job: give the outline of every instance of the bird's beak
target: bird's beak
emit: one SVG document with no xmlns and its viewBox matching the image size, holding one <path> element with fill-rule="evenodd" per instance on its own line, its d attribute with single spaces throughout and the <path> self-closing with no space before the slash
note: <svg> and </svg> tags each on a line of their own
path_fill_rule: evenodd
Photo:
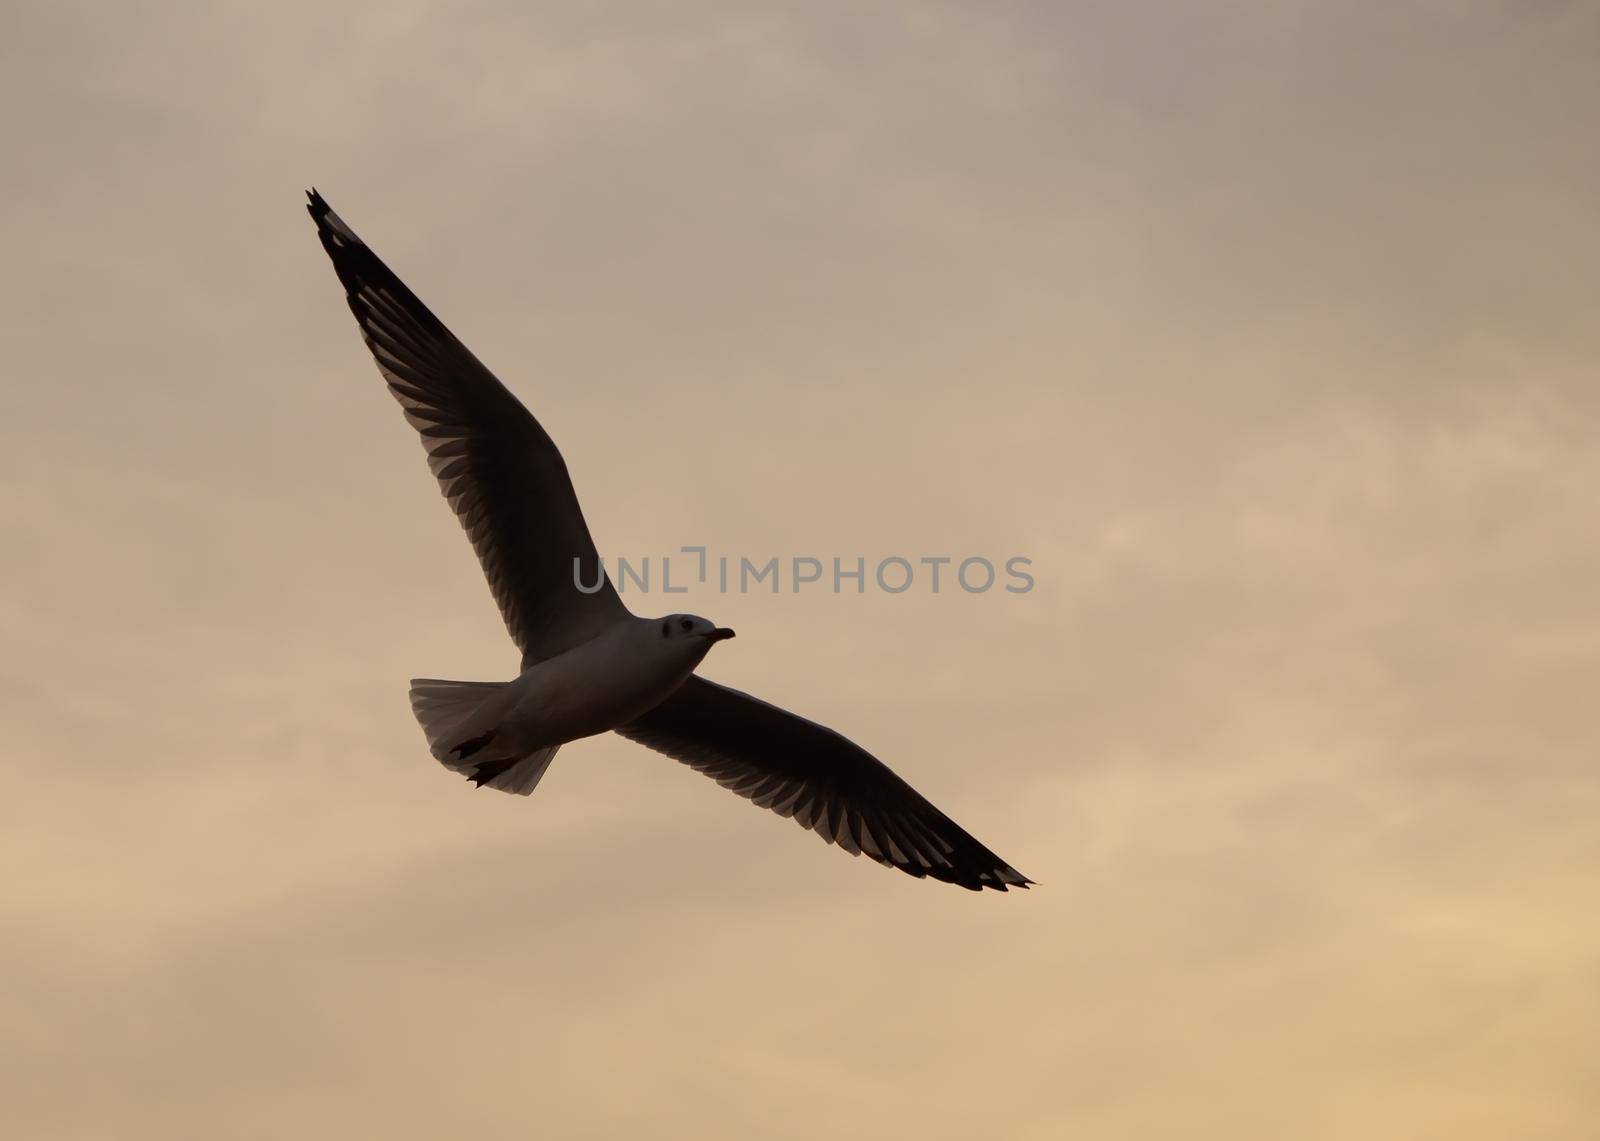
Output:
<svg viewBox="0 0 1600 1141">
<path fill-rule="evenodd" d="M 720 641 L 734 638 L 736 635 L 734 630 L 730 628 L 716 628 L 707 636 L 712 643 Z"/>
</svg>

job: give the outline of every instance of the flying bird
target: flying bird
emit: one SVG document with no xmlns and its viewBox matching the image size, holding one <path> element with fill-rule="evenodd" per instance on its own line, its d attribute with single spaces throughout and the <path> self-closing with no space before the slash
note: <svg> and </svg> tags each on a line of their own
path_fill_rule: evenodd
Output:
<svg viewBox="0 0 1600 1141">
<path fill-rule="evenodd" d="M 500 683 L 413 679 L 409 697 L 434 759 L 480 786 L 522 795 L 531 794 L 562 744 L 610 731 L 682 762 L 763 808 L 791 818 L 829 843 L 917 877 L 935 879 L 973 890 L 1025 888 L 1032 882 L 967 833 L 880 761 L 836 731 L 694 673 L 713 646 L 735 632 L 692 614 L 636 618 L 606 579 L 564 461 L 539 422 L 312 189 L 308 209 L 380 373 L 425 447 L 428 463 L 473 546 L 513 641 L 522 653 L 520 676 Z"/>
</svg>

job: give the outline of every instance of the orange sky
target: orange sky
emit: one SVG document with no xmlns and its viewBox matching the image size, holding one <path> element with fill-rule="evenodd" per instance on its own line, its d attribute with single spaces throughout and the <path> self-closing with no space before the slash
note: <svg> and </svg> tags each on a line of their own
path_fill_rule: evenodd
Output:
<svg viewBox="0 0 1600 1141">
<path fill-rule="evenodd" d="M 1585 3 L 1225 4 L 311 4 L 12 5 L 0 53 L 8 479 L 0 482 L 0 914 L 0 1097 L 12 1135 L 31 1138 L 964 1138 L 1123 1141 L 1588 1141 L 1600 1120 L 1600 778 L 1597 774 L 1600 200 L 1600 17 Z M 469 550 L 368 358 L 300 202 L 313 184 L 528 404 L 563 449 L 601 552 L 636 557 L 700 543 L 736 556 L 1028 555 L 1039 586 L 1029 595 L 780 593 L 629 598 L 644 613 L 691 609 L 740 630 L 705 672 L 836 726 L 874 751 L 1041 887 L 980 897 L 851 860 L 668 760 L 611 737 L 566 747 L 532 799 L 478 793 L 431 762 L 405 702 L 409 676 L 508 677 L 517 663 Z"/>
</svg>

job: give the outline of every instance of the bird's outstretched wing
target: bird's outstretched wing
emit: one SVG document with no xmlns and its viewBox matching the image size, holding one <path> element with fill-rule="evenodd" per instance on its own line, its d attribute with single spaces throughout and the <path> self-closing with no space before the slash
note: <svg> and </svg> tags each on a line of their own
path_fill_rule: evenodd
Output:
<svg viewBox="0 0 1600 1141">
<path fill-rule="evenodd" d="M 421 435 L 429 465 L 469 537 L 512 638 L 524 654 L 524 667 L 577 645 L 629 613 L 604 575 L 563 459 L 540 424 L 313 190 L 307 205 L 366 342 L 406 418 Z M 577 588 L 577 582 L 601 587 L 591 594 Z"/>
<path fill-rule="evenodd" d="M 853 854 L 861 854 L 917 877 L 930 877 L 974 890 L 1026 887 L 1032 882 L 968 834 L 881 762 L 837 732 L 735 690 L 692 676 L 678 691 L 646 715 L 616 731 L 623 736 L 687 764 L 758 805 L 788 817 Z"/>
</svg>

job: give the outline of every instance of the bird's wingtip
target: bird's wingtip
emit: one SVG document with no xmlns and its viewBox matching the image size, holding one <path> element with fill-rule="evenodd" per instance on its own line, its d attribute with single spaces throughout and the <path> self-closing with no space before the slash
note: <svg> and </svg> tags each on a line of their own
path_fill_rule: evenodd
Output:
<svg viewBox="0 0 1600 1141">
<path fill-rule="evenodd" d="M 331 254 L 344 247 L 362 245 L 359 238 L 330 206 L 317 189 L 313 187 L 307 191 L 307 209 L 322 236 L 323 242 Z"/>
<path fill-rule="evenodd" d="M 1012 889 L 1026 890 L 1036 885 L 1034 881 L 1007 865 L 992 873 L 986 873 L 980 877 L 979 887 L 989 887 L 1002 892 Z"/>
</svg>

